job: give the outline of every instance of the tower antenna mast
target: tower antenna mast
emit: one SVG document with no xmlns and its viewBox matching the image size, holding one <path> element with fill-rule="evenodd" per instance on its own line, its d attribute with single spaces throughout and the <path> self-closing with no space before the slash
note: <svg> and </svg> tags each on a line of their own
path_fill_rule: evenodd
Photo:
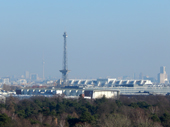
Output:
<svg viewBox="0 0 170 127">
<path fill-rule="evenodd" d="M 44 58 L 44 53 L 43 55 L 43 82 L 45 80 L 44 69 L 44 63 L 45 65 Z"/>
<path fill-rule="evenodd" d="M 59 71 L 62 73 L 63 85 L 64 86 L 68 85 L 68 81 L 67 77 L 68 79 L 67 75 L 69 71 L 70 72 L 67 68 L 67 47 L 66 38 L 68 37 L 66 32 L 65 31 L 63 36 L 64 38 L 64 51 L 63 64 L 63 69 Z"/>
</svg>

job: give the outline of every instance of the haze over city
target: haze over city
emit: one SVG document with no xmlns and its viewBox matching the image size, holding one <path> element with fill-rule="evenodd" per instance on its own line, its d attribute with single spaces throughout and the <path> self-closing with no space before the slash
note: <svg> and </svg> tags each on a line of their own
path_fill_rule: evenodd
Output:
<svg viewBox="0 0 170 127">
<path fill-rule="evenodd" d="M 50 76 L 60 78 L 62 74 L 58 71 L 62 69 L 63 51 L 63 34 L 65 30 L 68 35 L 67 41 L 68 63 L 68 69 L 72 71 L 69 74 L 69 78 L 86 78 L 109 77 L 132 76 L 134 73 L 138 75 L 141 72 L 152 77 L 156 77 L 160 70 L 160 66 L 166 66 L 166 72 L 170 74 L 170 62 L 169 58 L 170 50 L 169 51 L 170 43 L 170 19 L 169 15 L 170 9 L 170 0 L 161 1 L 155 0 L 146 1 L 148 0 L 138 1 L 133 0 L 129 1 L 96 1 L 47 1 L 43 0 L 31 1 L 12 0 L 10 1 L 0 1 L 0 52 L 1 63 L 0 70 L 0 77 L 15 75 L 24 75 L 25 70 L 31 73 L 36 73 L 42 78 L 42 60 L 44 55 L 45 69 L 45 77 Z"/>
<path fill-rule="evenodd" d="M 0 3 L 0 70 L 0 126 L 7 127 L 78 127 L 140 127 L 170 127 L 170 61 L 169 57 L 170 51 L 170 18 L 169 14 L 170 10 L 170 0 L 124 0 L 120 1 L 116 0 L 88 0 L 84 1 L 72 0 L 66 0 L 62 1 L 56 0 L 1 0 Z"/>
</svg>

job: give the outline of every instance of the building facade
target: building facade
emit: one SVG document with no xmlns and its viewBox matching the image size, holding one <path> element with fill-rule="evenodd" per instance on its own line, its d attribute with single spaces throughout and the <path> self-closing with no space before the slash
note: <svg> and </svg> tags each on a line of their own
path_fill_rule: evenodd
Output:
<svg viewBox="0 0 170 127">
<path fill-rule="evenodd" d="M 160 67 L 160 73 L 158 75 L 158 83 L 161 83 L 159 84 L 164 83 L 168 83 L 168 78 L 167 74 L 165 70 L 165 66 L 161 66 L 163 67 Z"/>
</svg>

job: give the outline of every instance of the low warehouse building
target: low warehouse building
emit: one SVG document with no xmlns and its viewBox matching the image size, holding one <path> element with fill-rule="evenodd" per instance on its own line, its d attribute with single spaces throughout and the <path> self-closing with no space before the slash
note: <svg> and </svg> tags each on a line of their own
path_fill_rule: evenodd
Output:
<svg viewBox="0 0 170 127">
<path fill-rule="evenodd" d="M 90 98 L 88 99 L 92 98 L 90 99 L 102 98 L 104 96 L 107 98 L 113 98 L 117 99 L 119 96 L 119 91 L 115 90 L 85 90 L 84 93 L 84 98 Z"/>
</svg>

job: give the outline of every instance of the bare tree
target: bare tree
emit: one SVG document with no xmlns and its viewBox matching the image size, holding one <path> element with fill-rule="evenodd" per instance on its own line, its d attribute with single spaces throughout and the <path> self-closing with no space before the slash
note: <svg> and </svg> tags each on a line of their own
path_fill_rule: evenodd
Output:
<svg viewBox="0 0 170 127">
<path fill-rule="evenodd" d="M 130 127 L 131 126 L 131 122 L 129 118 L 123 115 L 116 114 L 112 114 L 108 116 L 105 116 L 105 118 L 99 121 L 98 124 L 99 127 Z"/>
<path fill-rule="evenodd" d="M 61 118 L 59 122 L 59 127 L 65 127 L 66 125 L 66 119 L 68 115 L 69 114 L 63 113 L 61 116 Z"/>
<path fill-rule="evenodd" d="M 9 85 L 3 84 L 3 90 L 8 91 L 12 90 L 11 89 L 11 87 Z"/>
</svg>

